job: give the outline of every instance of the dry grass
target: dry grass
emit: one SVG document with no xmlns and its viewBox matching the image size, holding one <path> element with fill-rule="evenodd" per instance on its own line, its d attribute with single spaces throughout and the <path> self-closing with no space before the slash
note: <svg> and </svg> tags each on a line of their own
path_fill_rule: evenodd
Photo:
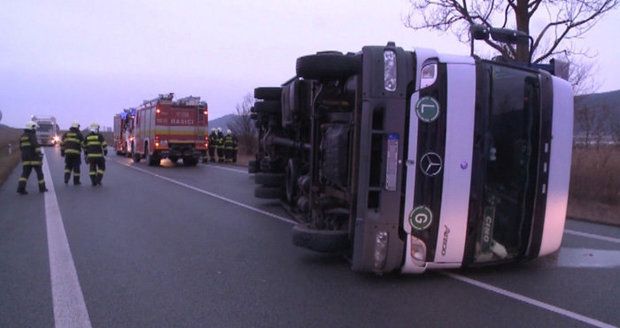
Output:
<svg viewBox="0 0 620 328">
<path fill-rule="evenodd" d="M 620 146 L 602 146 L 601 147 L 575 148 L 573 152 L 568 216 L 589 220 L 620 225 Z"/>
<path fill-rule="evenodd" d="M 4 126 L 0 126 L 0 185 L 2 185 L 8 176 L 19 162 L 20 157 L 19 144 L 18 140 L 21 133 L 20 130 L 11 128 Z M 11 154 L 9 154 L 9 143 L 11 146 Z"/>
</svg>

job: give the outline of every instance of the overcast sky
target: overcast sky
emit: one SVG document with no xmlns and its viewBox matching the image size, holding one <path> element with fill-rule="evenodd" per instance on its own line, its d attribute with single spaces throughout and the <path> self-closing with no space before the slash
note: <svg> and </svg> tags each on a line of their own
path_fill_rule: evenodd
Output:
<svg viewBox="0 0 620 328">
<path fill-rule="evenodd" d="M 208 102 L 211 119 L 232 113 L 245 94 L 260 86 L 276 86 L 293 76 L 297 57 L 323 50 L 358 51 L 365 45 L 382 45 L 390 41 L 409 49 L 415 46 L 434 48 L 443 52 L 468 55 L 468 46 L 458 43 L 453 35 L 428 32 L 415 32 L 404 27 L 401 19 L 408 12 L 408 2 L 404 0 L 275 0 L 253 1 L 228 0 L 210 1 L 201 0 L 173 1 L 158 0 L 56 1 L 0 0 L 0 110 L 4 114 L 1 123 L 21 128 L 32 115 L 54 115 L 63 129 L 76 119 L 85 127 L 95 120 L 104 126 L 112 126 L 112 116 L 124 108 L 135 106 L 162 93 L 174 92 L 176 96 L 199 96 Z M 616 10 L 586 35 L 582 45 L 598 52 L 598 91 L 620 90 L 620 47 L 613 31 L 620 27 L 620 14 Z"/>
</svg>

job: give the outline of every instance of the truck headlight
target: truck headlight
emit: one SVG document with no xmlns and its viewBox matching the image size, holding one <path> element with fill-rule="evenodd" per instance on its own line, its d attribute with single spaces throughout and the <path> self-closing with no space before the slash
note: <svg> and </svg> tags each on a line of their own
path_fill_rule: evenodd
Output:
<svg viewBox="0 0 620 328">
<path fill-rule="evenodd" d="M 384 86 L 385 90 L 390 91 L 395 91 L 397 87 L 397 72 L 396 53 L 391 50 L 385 50 L 384 53 Z"/>
<path fill-rule="evenodd" d="M 375 243 L 374 260 L 374 268 L 379 272 L 384 266 L 387 255 L 388 241 L 388 233 L 385 231 L 380 231 L 376 233 Z"/>
<path fill-rule="evenodd" d="M 422 67 L 421 74 L 420 89 L 424 88 L 434 84 L 437 78 L 437 68 L 438 68 L 436 63 L 431 63 L 433 64 L 427 64 Z"/>
</svg>

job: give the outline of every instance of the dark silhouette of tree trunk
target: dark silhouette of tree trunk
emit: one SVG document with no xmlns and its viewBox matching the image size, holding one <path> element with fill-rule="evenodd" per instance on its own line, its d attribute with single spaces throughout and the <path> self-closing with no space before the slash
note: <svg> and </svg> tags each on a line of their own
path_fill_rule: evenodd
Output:
<svg viewBox="0 0 620 328">
<path fill-rule="evenodd" d="M 257 131 L 254 123 L 250 116 L 252 107 L 254 103 L 254 98 L 252 94 L 248 93 L 244 97 L 241 103 L 236 104 L 236 115 L 228 125 L 228 127 L 238 139 L 240 151 L 242 150 L 246 152 L 246 154 L 250 155 L 255 153 L 257 149 Z"/>
<path fill-rule="evenodd" d="M 534 64 L 545 61 L 557 55 L 563 54 L 568 57 L 585 54 L 588 52 L 576 48 L 572 41 L 581 37 L 587 32 L 608 12 L 618 6 L 620 0 L 488 0 L 481 1 L 464 0 L 409 0 L 411 4 L 411 10 L 405 19 L 405 25 L 415 30 L 427 29 L 453 32 L 461 42 L 469 42 L 468 28 L 473 24 L 482 24 L 489 27 L 496 27 L 516 29 L 532 36 L 534 40 L 531 51 Z M 486 43 L 504 56 L 521 61 L 527 61 L 529 56 L 529 46 L 526 42 L 519 43 L 515 46 L 499 43 L 488 39 Z M 549 22 L 538 31 L 531 30 L 531 22 L 535 18 Z"/>
</svg>

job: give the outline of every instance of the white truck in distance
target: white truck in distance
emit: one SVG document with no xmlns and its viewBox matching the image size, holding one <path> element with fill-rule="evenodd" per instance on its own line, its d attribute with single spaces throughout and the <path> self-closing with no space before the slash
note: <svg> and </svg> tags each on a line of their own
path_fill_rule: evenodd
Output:
<svg viewBox="0 0 620 328">
<path fill-rule="evenodd" d="M 255 175 L 255 197 L 279 199 L 300 221 L 293 229 L 293 244 L 320 252 L 338 252 L 347 255 L 354 271 L 420 273 L 428 269 L 472 267 L 528 260 L 554 252 L 560 247 L 565 222 L 572 150 L 573 96 L 570 84 L 566 81 L 567 65 L 554 61 L 547 65 L 535 65 L 507 60 L 484 60 L 474 56 L 454 56 L 420 48 L 407 51 L 390 43 L 385 46 L 367 46 L 357 53 L 323 52 L 297 59 L 296 76 L 277 88 L 256 88 L 253 116 L 259 129 L 259 153 L 248 169 Z M 516 43 L 527 37 L 518 32 L 499 29 L 476 30 L 476 38 L 490 37 Z"/>
<path fill-rule="evenodd" d="M 60 142 L 59 130 L 59 126 L 57 125 L 55 117 L 51 116 L 32 116 L 31 119 L 33 122 L 37 123 L 38 126 L 36 130 L 36 133 L 39 144 L 44 145 L 54 145 Z"/>
</svg>

